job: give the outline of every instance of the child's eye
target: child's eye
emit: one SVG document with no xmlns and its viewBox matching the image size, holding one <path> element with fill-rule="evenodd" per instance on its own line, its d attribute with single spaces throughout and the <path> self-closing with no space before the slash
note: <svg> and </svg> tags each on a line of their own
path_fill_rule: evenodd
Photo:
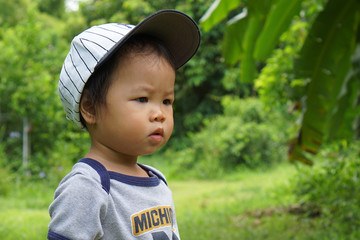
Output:
<svg viewBox="0 0 360 240">
<path fill-rule="evenodd" d="M 141 103 L 145 103 L 148 102 L 148 98 L 146 97 L 139 97 L 141 98 L 138 98 L 135 100 Z"/>
<path fill-rule="evenodd" d="M 169 99 L 165 99 L 163 102 L 163 104 L 167 105 L 171 105 L 172 103 L 173 102 Z"/>
</svg>

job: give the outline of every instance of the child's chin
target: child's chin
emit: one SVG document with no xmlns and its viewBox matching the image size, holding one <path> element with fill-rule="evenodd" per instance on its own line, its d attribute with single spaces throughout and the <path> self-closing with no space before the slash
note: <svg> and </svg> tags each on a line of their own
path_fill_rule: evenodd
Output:
<svg viewBox="0 0 360 240">
<path fill-rule="evenodd" d="M 156 150 L 145 152 L 139 155 L 142 156 L 146 156 L 154 154 L 158 149 L 157 148 Z"/>
</svg>

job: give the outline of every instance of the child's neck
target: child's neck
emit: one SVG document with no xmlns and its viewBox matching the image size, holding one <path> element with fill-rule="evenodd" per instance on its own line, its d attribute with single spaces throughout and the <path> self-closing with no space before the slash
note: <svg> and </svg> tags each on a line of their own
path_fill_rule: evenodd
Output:
<svg viewBox="0 0 360 240">
<path fill-rule="evenodd" d="M 119 173 L 126 175 L 140 177 L 149 177 L 148 173 L 137 164 L 137 156 L 125 156 L 118 154 L 105 154 L 100 152 L 95 149 L 91 148 L 87 154 L 86 153 L 85 158 L 91 158 L 98 161 L 99 162 L 103 165 L 104 165 L 107 170 Z"/>
</svg>

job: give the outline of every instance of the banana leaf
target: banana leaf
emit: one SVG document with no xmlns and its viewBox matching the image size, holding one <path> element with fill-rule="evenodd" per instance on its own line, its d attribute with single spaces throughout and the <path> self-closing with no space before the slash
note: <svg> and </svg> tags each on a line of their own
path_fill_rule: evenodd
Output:
<svg viewBox="0 0 360 240">
<path fill-rule="evenodd" d="M 243 0 L 215 0 L 213 3 L 200 20 L 200 24 L 205 32 L 208 31 L 218 23 L 223 20 L 226 19 L 230 11 L 240 6 L 241 1 Z"/>
<path fill-rule="evenodd" d="M 225 60 L 225 63 L 231 66 L 235 65 L 241 58 L 244 52 L 243 43 L 245 33 L 248 25 L 248 21 L 249 17 L 247 15 L 247 10 L 244 10 L 243 12 L 237 15 L 228 21 L 222 45 L 222 53 Z"/>
<path fill-rule="evenodd" d="M 272 1 L 270 0 L 265 1 L 261 0 L 253 0 L 248 2 L 247 6 L 248 10 L 248 23 L 241 43 L 243 51 L 240 58 L 241 62 L 240 69 L 240 81 L 246 83 L 252 83 L 257 75 L 257 62 L 255 58 L 254 59 L 255 44 L 264 26 L 265 22 L 270 10 L 272 5 Z"/>
<path fill-rule="evenodd" d="M 249 20 L 248 27 L 247 27 L 243 41 L 243 47 L 244 51 L 243 55 L 241 59 L 240 74 L 240 81 L 246 83 L 252 83 L 257 73 L 256 68 L 256 62 L 253 55 L 255 48 L 255 44 L 256 40 L 262 29 L 264 22 L 264 18 L 259 15 L 252 15 Z"/>
<path fill-rule="evenodd" d="M 352 67 L 346 76 L 345 80 L 338 98 L 338 102 L 332 114 L 330 122 L 330 130 L 326 140 L 330 142 L 339 139 L 346 139 L 350 140 L 356 137 L 353 130 L 355 130 L 353 125 L 354 121 L 360 114 L 359 105 L 358 101 L 360 94 L 360 44 L 358 43 L 355 53 L 352 58 Z"/>
<path fill-rule="evenodd" d="M 268 16 L 264 27 L 256 43 L 255 51 L 253 56 L 258 60 L 265 60 L 267 59 L 278 42 L 281 35 L 290 25 L 293 18 L 300 10 L 302 0 L 291 0 L 293 1 L 285 0 L 279 0 L 273 7 Z"/>
<path fill-rule="evenodd" d="M 356 40 L 356 31 L 358 27 L 359 17 L 359 1 L 355 0 L 340 1 L 338 0 L 330 0 L 323 11 L 317 16 L 301 51 L 299 59 L 295 63 L 295 69 L 297 77 L 310 79 L 309 85 L 307 86 L 305 106 L 302 117 L 301 128 L 298 135 L 292 143 L 289 154 L 290 161 L 297 160 L 307 163 L 310 161 L 300 152 L 305 151 L 313 154 L 317 153 L 326 135 L 330 130 L 329 125 L 332 113 L 337 103 L 338 98 L 345 80 L 346 75 L 351 66 L 351 57 L 353 53 Z"/>
</svg>

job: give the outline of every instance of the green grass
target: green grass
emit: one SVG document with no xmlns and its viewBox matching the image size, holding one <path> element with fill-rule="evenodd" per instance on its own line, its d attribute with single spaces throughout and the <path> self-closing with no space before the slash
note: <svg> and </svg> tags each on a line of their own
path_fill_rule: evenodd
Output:
<svg viewBox="0 0 360 240">
<path fill-rule="evenodd" d="M 46 210 L 46 209 L 35 210 L 31 209 L 1 209 L 0 218 L 0 239 L 37 239 L 46 239 L 47 229 L 47 225 L 50 219 Z"/>
<path fill-rule="evenodd" d="M 29 239 L 33 240 L 38 239 L 46 239 L 47 230 L 47 226 L 50 220 L 50 218 L 47 209 L 53 197 L 54 188 L 48 188 L 45 183 L 30 183 L 20 186 L 13 186 L 13 191 L 8 196 L 4 197 L 0 196 L 0 239 L 13 240 L 18 239 Z"/>
<path fill-rule="evenodd" d="M 295 168 L 287 163 L 264 171 L 255 171 L 243 170 L 225 177 L 221 180 L 206 181 L 190 180 L 182 181 L 169 179 L 169 185 L 173 191 L 178 223 L 182 239 L 191 240 L 216 239 L 309 239 L 351 239 L 353 238 L 337 235 L 336 231 L 331 231 L 322 225 L 321 218 L 307 218 L 303 216 L 290 214 L 283 209 L 294 203 L 295 199 L 288 187 L 288 181 L 295 172 Z M 46 239 L 49 218 L 47 209 L 52 199 L 54 189 L 47 187 L 45 183 L 32 183 L 24 187 L 18 187 L 6 197 L 0 198 L 0 239 L 12 240 L 17 239 Z"/>
<path fill-rule="evenodd" d="M 251 172 L 246 170 L 235 175 L 228 176 L 227 180 L 215 181 L 196 181 L 170 182 L 170 186 L 173 190 L 177 216 L 181 235 L 183 239 L 266 239 L 267 234 L 275 234 L 273 239 L 279 239 L 277 232 L 283 226 L 277 226 L 278 221 L 282 221 L 286 223 L 290 221 L 291 216 L 271 216 L 267 219 L 260 219 L 249 216 L 245 216 L 244 213 L 275 206 L 279 207 L 288 205 L 294 200 L 292 195 L 286 189 L 286 185 L 290 176 L 295 173 L 291 165 L 285 165 L 263 172 Z M 274 221 L 274 226 L 270 226 L 267 220 L 273 218 L 270 223 Z"/>
</svg>

